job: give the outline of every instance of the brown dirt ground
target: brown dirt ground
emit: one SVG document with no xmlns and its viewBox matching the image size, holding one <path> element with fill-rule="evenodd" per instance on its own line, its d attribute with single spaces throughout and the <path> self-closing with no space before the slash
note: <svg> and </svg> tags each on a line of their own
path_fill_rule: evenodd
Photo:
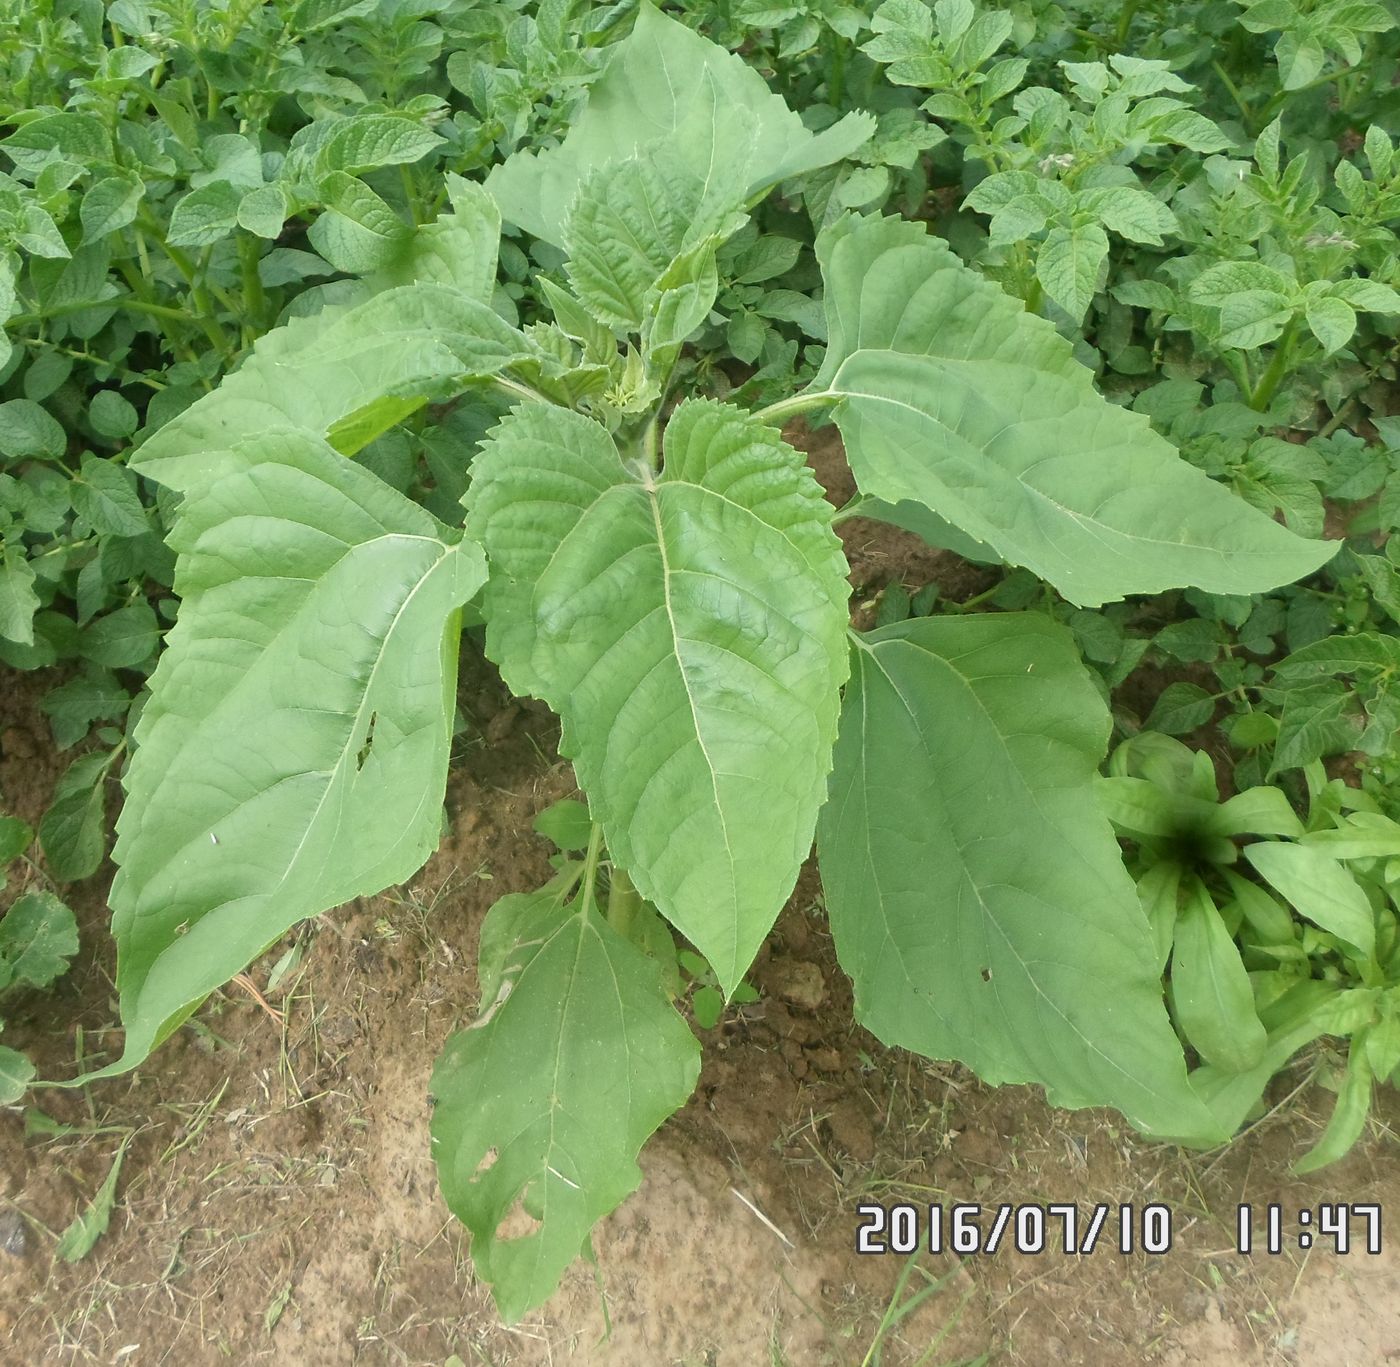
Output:
<svg viewBox="0 0 1400 1367">
<path fill-rule="evenodd" d="M 886 1367 L 983 1363 L 1068 1367 L 1378 1367 L 1400 1359 L 1400 1266 L 1394 1253 L 1240 1255 L 1232 1251 L 1237 1203 L 1400 1202 L 1399 1101 L 1386 1091 L 1362 1141 L 1346 1161 L 1306 1181 L 1287 1172 L 1326 1121 L 1328 1092 L 1308 1080 L 1326 1061 L 1315 1057 L 1280 1078 L 1273 1112 L 1227 1149 L 1202 1156 L 1139 1141 L 1109 1113 L 1054 1111 L 1034 1088 L 985 1088 L 963 1069 L 888 1050 L 852 1023 L 850 991 L 835 962 L 814 870 L 806 871 L 750 977 L 763 995 L 709 1032 L 698 1092 L 642 1154 L 643 1187 L 596 1231 L 597 1269 L 579 1263 L 543 1309 L 506 1329 L 472 1273 L 465 1238 L 438 1196 L 428 1149 L 428 1072 L 445 1034 L 475 1014 L 477 928 L 496 896 L 536 885 L 547 872 L 547 846 L 530 832 L 535 813 L 574 788 L 547 714 L 510 702 L 487 664 L 464 659 L 464 733 L 447 797 L 452 829 L 443 847 L 409 885 L 316 919 L 248 970 L 266 1004 L 231 984 L 135 1075 L 76 1092 L 40 1091 L 33 1101 L 73 1134 L 28 1137 L 21 1108 L 0 1113 L 0 1363 L 347 1365 L 352 1364 L 647 1367 Z M 1174 1212 L 1171 1252 L 924 1259 L 940 1288 L 880 1337 L 907 1260 L 854 1253 L 858 1202 L 1164 1202 Z M 9 1004 L 5 1042 L 31 1049 L 44 1076 L 72 1076 L 76 1059 L 110 1055 L 116 1042 L 104 874 L 65 891 L 81 918 L 84 952 L 55 993 Z M 50 679 L 0 674 L 0 806 L 37 820 L 59 769 L 37 702 Z M 843 525 L 859 609 L 894 579 L 963 597 L 982 586 L 981 572 L 922 549 L 895 530 L 856 520 Z M 111 1227 L 87 1259 L 68 1265 L 53 1258 L 54 1237 L 85 1207 L 129 1134 Z M 822 432 L 804 442 L 839 502 L 839 454 Z M 272 989 L 271 968 L 291 945 L 303 956 Z"/>
</svg>

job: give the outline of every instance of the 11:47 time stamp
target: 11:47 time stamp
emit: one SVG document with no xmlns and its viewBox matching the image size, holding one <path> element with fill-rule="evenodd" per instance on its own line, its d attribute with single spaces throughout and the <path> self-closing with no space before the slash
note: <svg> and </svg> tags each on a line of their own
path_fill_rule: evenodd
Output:
<svg viewBox="0 0 1400 1367">
<path fill-rule="evenodd" d="M 868 1254 L 908 1254 L 924 1247 L 933 1254 L 991 1255 L 1003 1248 L 1024 1254 L 1089 1255 L 1101 1248 L 1116 1253 L 1159 1255 L 1173 1250 L 1176 1218 L 1171 1207 L 1162 1203 L 1130 1204 L 1030 1203 L 928 1205 L 864 1203 L 857 1207 L 856 1251 Z M 1276 1202 L 1238 1205 L 1235 1226 L 1237 1253 L 1278 1255 L 1292 1247 L 1305 1252 L 1315 1247 L 1328 1247 L 1337 1254 L 1382 1252 L 1382 1212 L 1379 1203 L 1325 1203 L 1291 1206 Z"/>
<path fill-rule="evenodd" d="M 1327 1247 L 1339 1255 L 1359 1251 L 1374 1255 L 1382 1251 L 1382 1218 L 1380 1205 L 1376 1203 L 1323 1203 L 1312 1206 L 1285 1207 L 1282 1203 L 1269 1203 L 1257 1208 L 1247 1203 L 1237 1207 L 1236 1250 L 1247 1255 L 1257 1251 L 1278 1255 L 1291 1246 L 1305 1252 L 1315 1247 Z"/>
</svg>

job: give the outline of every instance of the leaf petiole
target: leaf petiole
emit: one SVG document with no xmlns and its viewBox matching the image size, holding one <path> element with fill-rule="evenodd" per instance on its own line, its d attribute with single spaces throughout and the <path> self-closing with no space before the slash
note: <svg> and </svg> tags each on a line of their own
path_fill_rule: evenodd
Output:
<svg viewBox="0 0 1400 1367">
<path fill-rule="evenodd" d="M 602 850 L 602 826 L 596 822 L 592 825 L 582 873 L 582 892 L 585 914 L 596 909 L 596 878 Z"/>
<path fill-rule="evenodd" d="M 840 392 L 828 391 L 804 392 L 776 402 L 750 415 L 758 422 L 780 426 L 789 419 L 807 412 L 835 405 L 844 397 Z"/>
</svg>

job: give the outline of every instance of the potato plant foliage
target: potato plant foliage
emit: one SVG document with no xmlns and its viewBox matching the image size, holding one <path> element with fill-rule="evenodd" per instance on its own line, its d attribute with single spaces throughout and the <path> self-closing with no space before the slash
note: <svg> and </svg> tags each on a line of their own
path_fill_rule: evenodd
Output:
<svg viewBox="0 0 1400 1367">
<path fill-rule="evenodd" d="M 600 1218 L 638 1186 L 637 1151 L 696 1084 L 699 1047 L 673 1004 L 674 928 L 705 956 L 725 993 L 736 991 L 816 839 L 838 955 L 854 982 L 857 1016 L 884 1041 L 967 1063 L 991 1081 L 1041 1083 L 1060 1105 L 1114 1105 L 1146 1135 L 1218 1143 L 1230 1127 L 1194 1089 L 1165 1005 L 1154 936 L 1093 787 L 1111 724 L 1067 629 L 1036 613 L 971 614 L 852 632 L 835 512 L 779 424 L 802 411 L 832 414 L 869 511 L 1040 577 L 1081 607 L 1180 586 L 1247 595 L 1311 574 L 1336 548 L 1296 535 L 1183 460 L 1143 416 L 1102 399 L 1058 332 L 912 222 L 837 212 L 817 239 L 828 348 L 813 383 L 759 411 L 672 392 L 681 345 L 709 318 L 719 287 L 716 257 L 770 188 L 854 154 L 874 127 L 859 111 L 814 134 L 744 62 L 644 4 L 558 147 L 515 153 L 478 185 L 449 176 L 452 211 L 414 231 L 376 272 L 264 336 L 238 371 L 155 433 L 131 465 L 183 497 L 170 540 L 181 607 L 134 735 L 112 896 L 126 1052 L 108 1072 L 137 1066 L 205 997 L 300 920 L 411 877 L 439 839 L 463 605 L 479 601 L 489 653 L 513 690 L 551 705 L 592 816 L 588 838 L 542 890 L 497 901 L 482 930 L 480 1017 L 449 1041 L 434 1073 L 433 1147 L 447 1202 L 473 1232 L 473 1259 L 510 1318 L 548 1297 Z M 444 522 L 352 457 L 406 415 L 473 390 L 505 401 L 472 466 L 463 517 Z M 555 320 L 517 328 L 491 302 L 502 217 L 556 248 L 566 266 L 538 282 Z"/>
</svg>

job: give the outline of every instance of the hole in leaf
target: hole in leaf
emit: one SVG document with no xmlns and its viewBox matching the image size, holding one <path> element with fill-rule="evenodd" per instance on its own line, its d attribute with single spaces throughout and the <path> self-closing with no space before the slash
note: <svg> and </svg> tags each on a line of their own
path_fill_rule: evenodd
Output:
<svg viewBox="0 0 1400 1367">
<path fill-rule="evenodd" d="M 985 967 L 981 969 L 980 974 L 983 982 L 990 982 L 992 977 L 991 969 Z"/>
<path fill-rule="evenodd" d="M 356 761 L 357 772 L 362 770 L 368 758 L 373 744 L 377 719 L 377 712 L 373 712 L 371 716 L 363 744 L 357 754 Z"/>
<path fill-rule="evenodd" d="M 470 1181 L 474 1183 L 480 1180 L 494 1165 L 499 1157 L 498 1150 L 492 1145 L 483 1155 L 476 1167 Z"/>
<path fill-rule="evenodd" d="M 498 1223 L 495 1230 L 496 1241 L 505 1242 L 528 1238 L 541 1228 L 541 1222 L 530 1214 L 526 1206 L 526 1196 L 523 1192 L 514 1202 L 506 1214 Z"/>
</svg>

